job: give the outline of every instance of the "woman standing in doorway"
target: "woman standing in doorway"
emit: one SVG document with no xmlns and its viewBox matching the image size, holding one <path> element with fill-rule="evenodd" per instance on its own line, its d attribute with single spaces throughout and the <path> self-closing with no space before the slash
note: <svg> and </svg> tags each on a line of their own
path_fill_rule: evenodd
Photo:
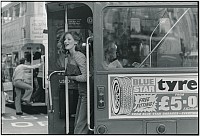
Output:
<svg viewBox="0 0 200 136">
<path fill-rule="evenodd" d="M 66 32 L 64 33 L 59 41 L 63 46 L 66 51 L 68 52 L 66 62 L 66 70 L 68 70 L 64 73 L 67 73 L 68 79 L 74 80 L 78 82 L 78 89 L 79 95 L 77 107 L 76 112 L 75 125 L 74 134 L 88 134 L 87 119 L 87 89 L 86 82 L 87 78 L 86 62 L 86 58 L 84 54 L 79 51 L 76 50 L 77 47 L 80 43 L 81 39 L 78 33 L 74 31 L 70 31 L 72 32 Z M 73 65 L 73 72 L 76 68 L 77 73 L 73 75 L 68 72 L 67 71 L 70 71 L 70 65 Z"/>
</svg>

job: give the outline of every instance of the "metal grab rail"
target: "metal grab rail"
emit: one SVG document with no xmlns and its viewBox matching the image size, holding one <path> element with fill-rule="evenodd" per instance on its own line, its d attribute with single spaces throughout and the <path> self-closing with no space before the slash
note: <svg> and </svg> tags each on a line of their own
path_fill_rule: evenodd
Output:
<svg viewBox="0 0 200 136">
<path fill-rule="evenodd" d="M 90 82 L 89 77 L 90 79 L 89 65 L 89 39 L 94 38 L 92 36 L 90 37 L 88 37 L 86 43 L 86 56 L 87 62 L 86 60 L 87 64 L 87 117 L 88 129 L 92 131 L 93 131 L 95 130 L 91 128 L 90 125 Z"/>
<path fill-rule="evenodd" d="M 66 134 L 70 133 L 69 132 L 69 101 L 68 86 L 68 78 L 69 77 L 65 76 L 65 90 L 66 104 Z M 51 89 L 50 79 L 53 74 L 58 73 L 65 73 L 65 71 L 56 71 L 52 72 L 49 76 L 48 80 L 49 86 L 49 99 L 50 107 L 49 112 L 52 113 L 54 112 L 53 107 L 53 103 Z"/>
<path fill-rule="evenodd" d="M 49 112 L 52 113 L 54 112 L 53 107 L 52 97 L 51 88 L 50 79 L 53 74 L 58 73 L 62 73 L 66 71 L 55 71 L 53 72 L 47 77 L 48 81 L 49 91 L 48 90 L 49 94 L 49 104 L 50 102 L 49 106 L 50 106 Z"/>
<path fill-rule="evenodd" d="M 69 97 L 68 84 L 68 78 L 69 77 L 65 76 L 65 93 L 66 101 L 65 99 L 66 103 L 66 134 L 70 133 L 69 132 Z"/>
<path fill-rule="evenodd" d="M 138 67 L 140 68 L 149 57 L 149 55 L 150 57 L 152 53 L 157 49 L 160 44 L 167 36 L 176 25 L 188 11 L 190 8 L 188 8 L 181 16 L 175 23 L 168 31 L 164 36 L 154 48 L 146 57 L 140 64 Z"/>
<path fill-rule="evenodd" d="M 42 86 L 44 90 L 45 88 L 45 70 L 44 72 L 45 68 L 45 64 L 44 57 L 43 55 L 41 59 L 43 59 L 40 61 L 44 62 L 43 66 L 42 67 Z"/>
</svg>

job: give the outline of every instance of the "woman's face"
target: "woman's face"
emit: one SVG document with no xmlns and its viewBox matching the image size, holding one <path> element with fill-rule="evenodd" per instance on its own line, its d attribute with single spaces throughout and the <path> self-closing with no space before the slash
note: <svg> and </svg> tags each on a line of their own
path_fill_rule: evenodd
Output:
<svg viewBox="0 0 200 136">
<path fill-rule="evenodd" d="M 65 47 L 65 49 L 69 50 L 73 48 L 77 43 L 77 41 L 75 41 L 71 34 L 66 34 L 64 43 Z"/>
</svg>

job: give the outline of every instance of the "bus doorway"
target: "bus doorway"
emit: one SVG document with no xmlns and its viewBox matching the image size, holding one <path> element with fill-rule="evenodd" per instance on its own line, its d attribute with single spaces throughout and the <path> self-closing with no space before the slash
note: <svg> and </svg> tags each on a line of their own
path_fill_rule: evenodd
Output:
<svg viewBox="0 0 200 136">
<path fill-rule="evenodd" d="M 27 73 L 27 83 L 29 83 L 33 88 L 33 92 L 30 100 L 34 102 L 30 105 L 33 106 L 46 106 L 47 104 L 47 94 L 45 91 L 45 83 L 44 85 L 45 77 L 45 67 L 43 66 L 40 67 L 35 69 L 33 69 L 28 72 Z M 43 44 L 37 44 L 29 43 L 31 44 L 26 44 L 21 48 L 21 52 L 22 56 L 27 57 L 30 59 L 31 63 L 31 65 L 33 65 L 41 63 L 41 61 L 44 61 L 45 52 L 45 48 Z"/>
<path fill-rule="evenodd" d="M 92 19 L 93 17 L 91 9 L 91 4 L 86 5 L 81 3 L 74 3 L 61 2 L 57 3 L 46 3 L 47 8 L 48 22 L 48 34 L 50 41 L 48 41 L 48 75 L 49 89 L 48 122 L 48 129 L 50 134 L 73 134 L 75 120 L 76 110 L 78 98 L 78 85 L 75 81 L 66 79 L 65 74 L 66 65 L 65 61 L 67 57 L 66 52 L 62 46 L 60 46 L 59 41 L 63 33 L 69 31 L 74 31 L 81 35 L 81 44 L 77 45 L 77 50 L 81 52 L 86 56 L 86 47 L 84 46 L 87 41 L 87 38 L 92 35 L 93 28 L 93 24 Z M 92 47 L 92 45 L 89 46 Z"/>
<path fill-rule="evenodd" d="M 94 74 L 94 84 L 89 81 L 90 76 L 87 75 L 87 85 L 94 85 L 94 87 L 87 87 L 87 110 L 93 107 L 94 113 L 94 124 L 88 119 L 88 128 L 96 134 L 194 134 L 198 134 L 198 66 L 198 51 L 198 23 L 197 19 L 198 15 L 198 3 L 194 2 L 161 2 L 157 3 L 153 2 L 79 2 L 84 4 L 65 2 L 50 2 L 46 4 L 47 8 L 49 41 L 48 50 L 49 63 L 48 75 L 49 86 L 48 125 L 50 134 L 73 134 L 73 121 L 70 104 L 76 99 L 76 94 L 70 96 L 70 91 L 77 92 L 76 86 L 65 74 L 65 51 L 58 42 L 62 33 L 72 30 L 76 30 L 80 33 L 83 29 L 88 31 L 89 21 L 85 28 L 81 26 L 82 19 L 71 19 L 69 13 L 76 15 L 75 9 L 79 10 L 80 15 L 85 17 L 91 21 L 90 17 L 84 16 L 82 8 L 92 9 L 93 29 L 93 39 L 91 43 L 90 35 L 85 37 L 86 44 L 87 74 Z M 88 51 L 88 47 L 92 47 L 93 53 L 94 70 L 88 70 L 89 59 L 91 59 Z M 89 104 L 92 97 L 94 106 Z M 94 91 L 94 97 L 88 95 Z M 91 116 L 89 111 L 86 116 Z"/>
</svg>

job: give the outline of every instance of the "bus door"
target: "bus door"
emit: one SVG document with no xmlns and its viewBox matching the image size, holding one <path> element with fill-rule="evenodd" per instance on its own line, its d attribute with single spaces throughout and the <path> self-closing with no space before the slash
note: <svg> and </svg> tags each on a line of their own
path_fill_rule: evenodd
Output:
<svg viewBox="0 0 200 136">
<path fill-rule="evenodd" d="M 197 3 L 174 3 L 171 6 L 166 3 L 141 2 L 127 2 L 103 3 L 94 6 L 94 47 L 94 87 L 94 116 L 95 134 L 186 134 L 198 134 L 198 69 L 197 65 L 198 59 L 194 57 L 197 53 L 198 49 L 198 29 L 194 29 L 198 26 L 197 15 Z"/>
<path fill-rule="evenodd" d="M 78 87 L 77 83 L 72 80 L 68 80 L 64 73 L 65 71 L 65 62 L 66 56 L 64 48 L 58 44 L 58 42 L 63 33 L 67 31 L 74 31 L 78 32 L 81 36 L 82 42 L 83 43 L 86 43 L 87 39 L 91 35 L 92 29 L 92 18 L 93 20 L 92 12 L 90 8 L 91 3 L 85 3 L 87 4 L 80 3 L 58 2 L 59 3 L 51 2 L 46 3 L 48 28 L 48 40 L 49 38 L 48 45 L 48 75 L 49 89 L 48 122 L 48 130 L 50 134 L 73 134 L 75 117 L 78 98 Z M 79 51 L 86 55 L 86 48 L 83 44 L 78 47 Z"/>
<path fill-rule="evenodd" d="M 30 71 L 27 76 L 29 77 L 28 81 L 33 88 L 32 98 L 33 102 L 32 106 L 45 106 L 47 105 L 47 101 L 46 99 L 48 94 L 44 92 L 46 91 L 45 90 L 44 83 L 45 79 L 44 75 L 45 71 L 45 63 L 44 65 L 36 69 Z M 31 65 L 37 64 L 44 60 L 45 50 L 45 48 L 43 44 L 34 44 L 30 43 L 23 46 L 21 50 L 24 57 L 28 55 L 30 55 L 31 61 Z"/>
</svg>

